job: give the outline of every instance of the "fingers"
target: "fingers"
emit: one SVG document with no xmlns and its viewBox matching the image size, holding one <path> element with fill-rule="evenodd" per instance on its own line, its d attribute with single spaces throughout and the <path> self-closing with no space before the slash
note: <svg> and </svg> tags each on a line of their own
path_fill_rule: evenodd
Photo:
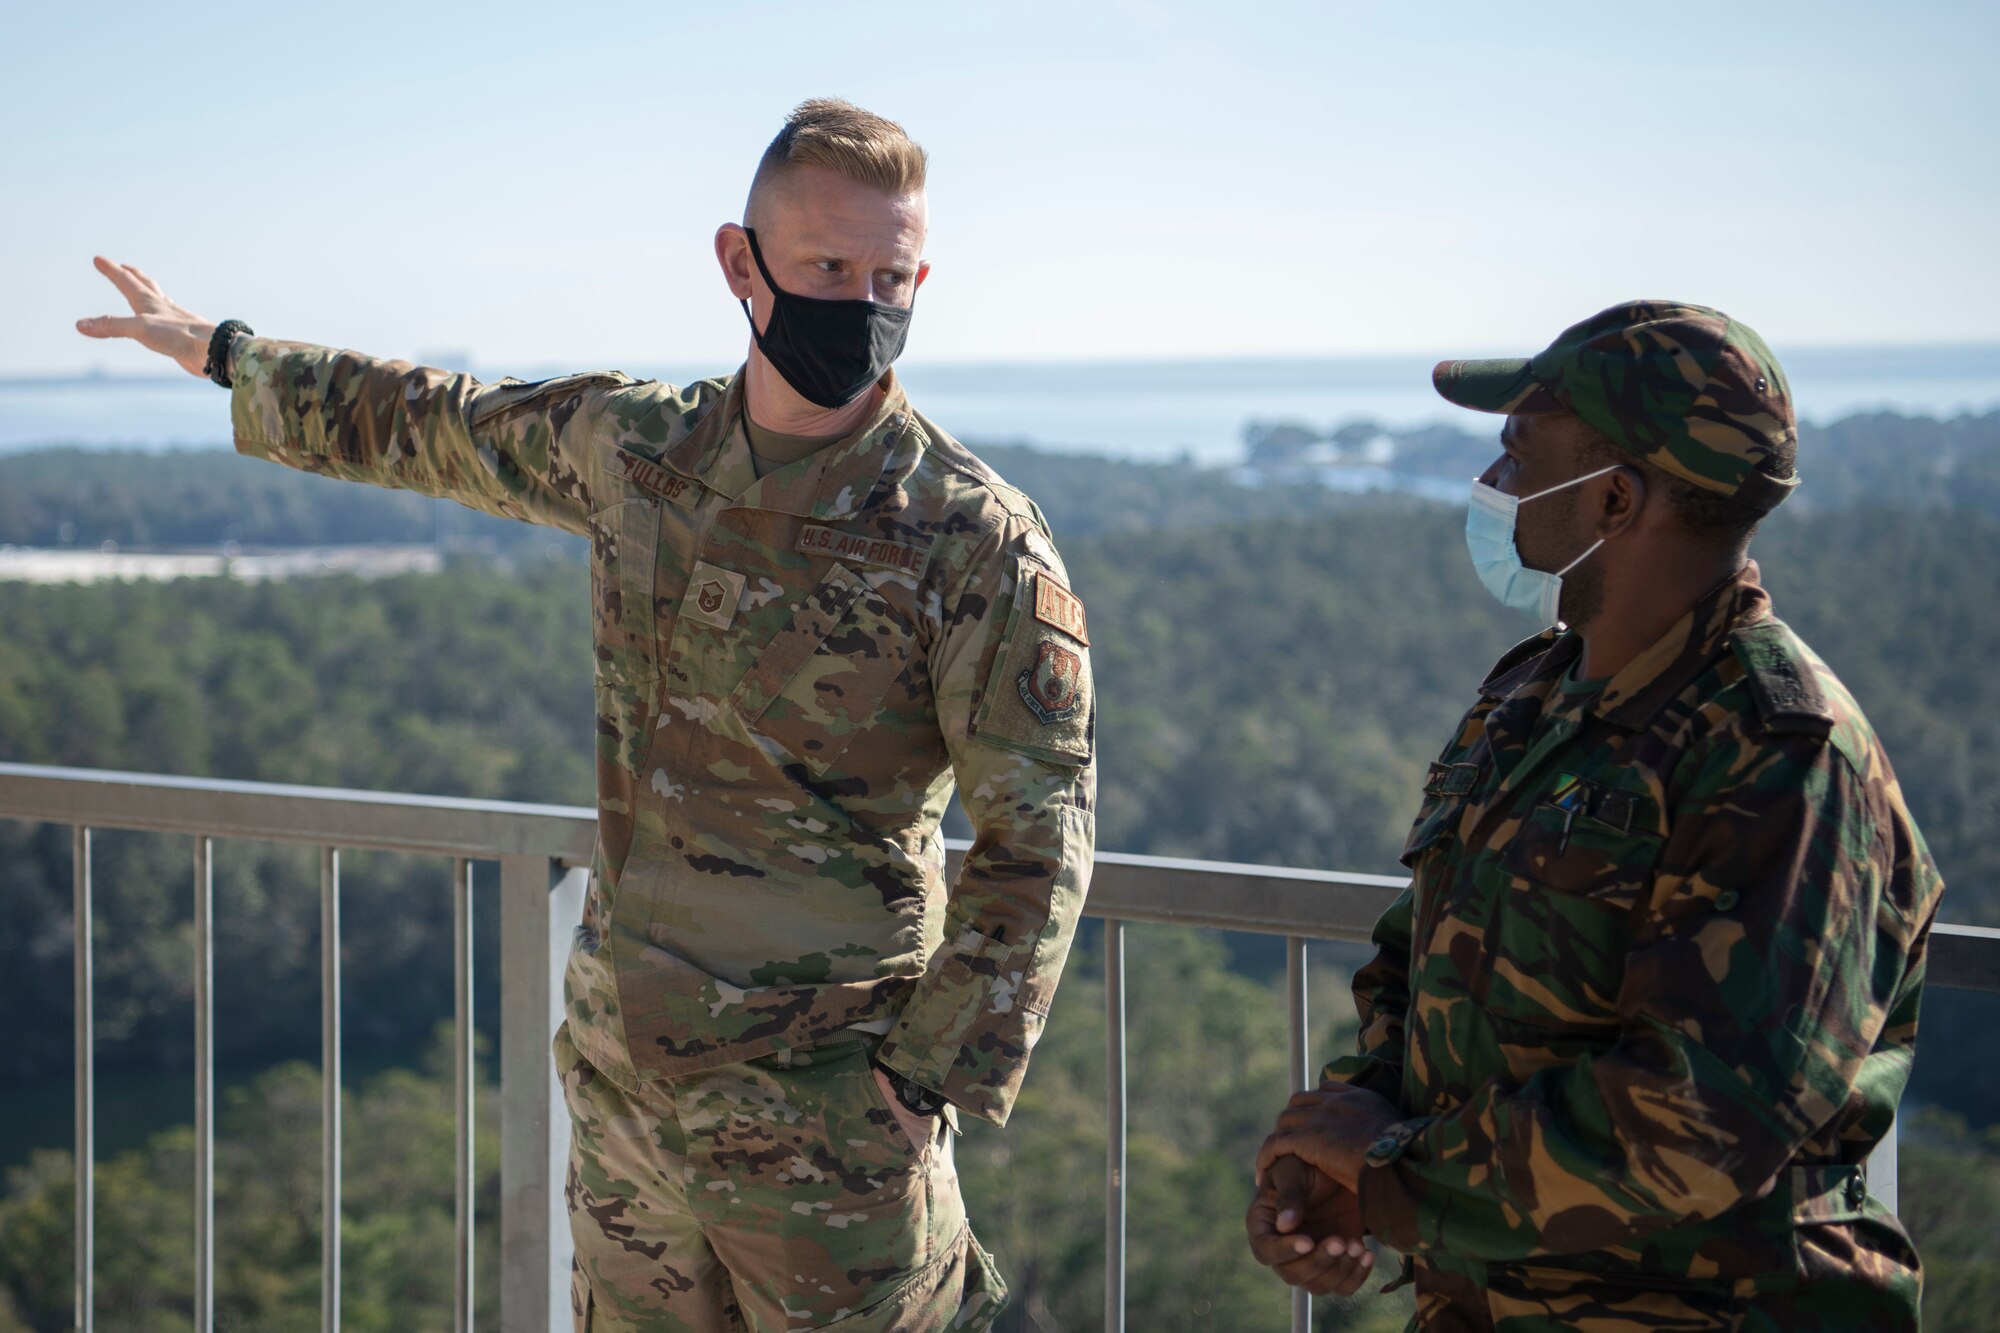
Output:
<svg viewBox="0 0 2000 1333">
<path fill-rule="evenodd" d="M 76 323 L 77 330 L 85 336 L 99 339 L 120 337 L 137 338 L 140 321 L 136 317 L 100 316 L 80 319 Z"/>
<path fill-rule="evenodd" d="M 144 273 L 134 265 L 128 264 L 120 264 L 121 268 L 136 281 L 141 288 L 155 295 L 159 295 L 161 290 L 157 282 Z"/>
<path fill-rule="evenodd" d="M 1342 1296 L 1352 1295 L 1362 1289 L 1373 1269 L 1374 1255 L 1364 1248 L 1359 1256 L 1340 1260 L 1328 1266 L 1316 1280 L 1303 1284 L 1311 1294 L 1321 1296 L 1331 1295 Z"/>
<path fill-rule="evenodd" d="M 1336 1241 L 1314 1250 L 1311 1255 L 1276 1266 L 1274 1271 L 1290 1285 L 1304 1288 L 1314 1295 L 1351 1295 L 1365 1285 L 1374 1263 L 1373 1253 L 1358 1241 L 1353 1243 L 1353 1252 L 1343 1247 L 1336 1253 L 1328 1253 Z"/>
<path fill-rule="evenodd" d="M 1275 1197 L 1268 1191 L 1259 1191 L 1246 1217 L 1246 1231 L 1253 1254 L 1261 1264 L 1270 1267 L 1301 1259 L 1315 1250 L 1315 1242 L 1311 1237 L 1303 1235 L 1285 1235 L 1278 1232 L 1275 1223 Z"/>
<path fill-rule="evenodd" d="M 94 267 L 114 285 L 136 312 L 144 300 L 156 293 L 140 281 L 125 265 L 119 264 L 102 256 L 96 256 L 93 260 Z"/>
</svg>

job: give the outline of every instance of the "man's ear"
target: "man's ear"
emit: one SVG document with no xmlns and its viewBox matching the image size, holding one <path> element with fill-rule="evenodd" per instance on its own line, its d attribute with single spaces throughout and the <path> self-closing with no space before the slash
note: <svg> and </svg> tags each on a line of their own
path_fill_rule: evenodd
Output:
<svg viewBox="0 0 2000 1333">
<path fill-rule="evenodd" d="M 1608 539 L 1628 530 L 1641 522 L 1652 494 L 1640 469 L 1629 466 L 1621 466 L 1601 479 L 1605 482 L 1596 516 L 1595 535 L 1601 539 Z"/>
<path fill-rule="evenodd" d="M 739 300 L 751 299 L 752 291 L 751 271 L 752 263 L 747 234 L 741 225 L 734 223 L 723 223 L 715 234 L 715 253 L 732 296 Z"/>
<path fill-rule="evenodd" d="M 927 278 L 931 268 L 929 261 L 920 261 L 916 274 L 913 291 L 920 289 Z"/>
</svg>

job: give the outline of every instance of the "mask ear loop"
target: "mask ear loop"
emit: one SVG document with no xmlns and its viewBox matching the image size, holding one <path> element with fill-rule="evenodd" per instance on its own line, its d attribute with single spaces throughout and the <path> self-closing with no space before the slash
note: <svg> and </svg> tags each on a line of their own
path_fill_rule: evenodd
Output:
<svg viewBox="0 0 2000 1333">
<path fill-rule="evenodd" d="M 1518 504 L 1578 485 L 1595 477 L 1617 470 L 1625 464 L 1613 464 L 1521 499 Z M 1607 539 L 1601 538 L 1555 573 L 1554 577 L 1559 579 L 1579 565 L 1605 543 Z"/>
<path fill-rule="evenodd" d="M 1617 470 L 1626 465 L 1621 463 L 1607 466 L 1548 488 L 1528 496 L 1518 498 L 1517 504 L 1524 504 L 1535 499 L 1575 486 L 1601 475 Z"/>
<path fill-rule="evenodd" d="M 1559 579 L 1579 565 L 1600 547 L 1604 544 L 1606 539 L 1600 538 L 1582 553 L 1554 574 Z"/>
</svg>

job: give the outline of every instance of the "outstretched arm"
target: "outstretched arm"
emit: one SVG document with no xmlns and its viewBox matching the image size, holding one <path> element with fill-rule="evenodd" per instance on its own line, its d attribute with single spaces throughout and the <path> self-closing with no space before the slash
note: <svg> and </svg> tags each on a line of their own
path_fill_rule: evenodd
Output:
<svg viewBox="0 0 2000 1333">
<path fill-rule="evenodd" d="M 596 458 L 589 443 L 609 396 L 632 382 L 618 374 L 575 375 L 528 385 L 509 380 L 484 385 L 471 376 L 309 344 L 274 341 L 243 334 L 222 350 L 233 386 L 231 409 L 238 451 L 322 475 L 446 497 L 483 512 L 585 532 L 595 504 Z M 94 263 L 127 300 L 133 314 L 79 320 L 79 331 L 98 338 L 130 338 L 201 376 L 216 326 L 173 302 L 139 269 L 99 257 Z"/>
</svg>

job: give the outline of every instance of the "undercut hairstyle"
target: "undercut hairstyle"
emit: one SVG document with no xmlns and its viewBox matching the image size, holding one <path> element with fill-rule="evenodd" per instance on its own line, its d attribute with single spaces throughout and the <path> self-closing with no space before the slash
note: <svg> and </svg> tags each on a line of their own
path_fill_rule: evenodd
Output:
<svg viewBox="0 0 2000 1333">
<path fill-rule="evenodd" d="M 755 225 L 753 216 L 760 193 L 775 181 L 801 166 L 816 166 L 898 197 L 924 189 L 927 156 L 899 124 L 838 98 L 819 98 L 800 103 L 762 155 L 745 206 L 745 225 Z"/>
<path fill-rule="evenodd" d="M 1746 548 L 1766 514 L 1727 495 L 1695 485 L 1618 446 L 1600 433 L 1587 427 L 1588 433 L 1580 455 L 1586 471 L 1619 465 L 1636 468 L 1646 479 L 1648 486 L 1663 494 L 1671 513 L 1689 533 L 1721 550 L 1739 553 Z M 1790 475 L 1795 463 L 1795 446 L 1789 445 L 1773 453 L 1766 463 L 1778 476 Z"/>
</svg>

